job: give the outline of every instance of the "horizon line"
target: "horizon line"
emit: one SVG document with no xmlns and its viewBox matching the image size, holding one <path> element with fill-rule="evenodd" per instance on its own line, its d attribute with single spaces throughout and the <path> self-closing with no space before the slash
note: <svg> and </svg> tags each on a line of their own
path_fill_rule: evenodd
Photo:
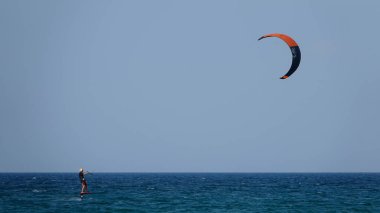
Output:
<svg viewBox="0 0 380 213">
<path fill-rule="evenodd" d="M 295 172 L 294 171 L 288 172 L 230 172 L 226 171 L 216 172 L 174 172 L 176 171 L 170 172 L 152 172 L 148 171 L 148 172 L 120 171 L 109 171 L 91 172 L 90 170 L 90 173 L 113 173 L 118 174 L 116 173 L 133 174 L 351 174 L 376 173 L 380 173 L 380 171 L 336 171 L 330 172 L 332 171 L 326 172 L 303 172 L 299 171 Z M 22 172 L 24 171 L 0 171 L 0 174 L 9 174 L 13 173 L 22 174 L 22 173 L 26 174 L 31 173 L 29 174 L 36 173 L 46 174 L 51 173 L 79 173 L 76 171 L 51 171 L 53 172 L 45 171 L 36 171 L 34 172 L 28 171 Z"/>
</svg>

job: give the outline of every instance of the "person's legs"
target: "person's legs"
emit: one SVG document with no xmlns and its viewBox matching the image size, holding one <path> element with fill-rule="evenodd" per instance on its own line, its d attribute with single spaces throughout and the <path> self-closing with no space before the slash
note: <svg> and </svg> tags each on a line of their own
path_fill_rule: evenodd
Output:
<svg viewBox="0 0 380 213">
<path fill-rule="evenodd" d="M 88 192 L 87 182 L 86 181 L 82 182 L 84 183 L 84 192 Z"/>
<path fill-rule="evenodd" d="M 82 186 L 81 193 L 86 192 L 84 190 L 87 188 L 85 183 L 83 182 L 82 181 Z"/>
</svg>

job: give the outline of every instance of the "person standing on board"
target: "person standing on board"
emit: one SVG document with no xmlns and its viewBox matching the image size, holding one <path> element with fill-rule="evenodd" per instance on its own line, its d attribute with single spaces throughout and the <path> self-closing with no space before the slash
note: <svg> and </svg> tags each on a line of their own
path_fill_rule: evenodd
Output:
<svg viewBox="0 0 380 213">
<path fill-rule="evenodd" d="M 89 173 L 88 171 L 84 171 L 83 168 L 80 168 L 79 173 L 79 178 L 81 182 L 82 185 L 81 194 L 86 193 L 88 192 L 87 183 L 85 179 L 85 175 Z"/>
</svg>

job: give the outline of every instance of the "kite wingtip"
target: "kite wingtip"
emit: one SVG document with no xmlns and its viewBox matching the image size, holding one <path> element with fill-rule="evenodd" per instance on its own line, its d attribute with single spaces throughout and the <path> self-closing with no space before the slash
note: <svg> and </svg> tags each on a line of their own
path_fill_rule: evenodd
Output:
<svg viewBox="0 0 380 213">
<path fill-rule="evenodd" d="M 279 79 L 286 79 L 290 76 L 285 76 L 287 75 L 283 76 Z"/>
</svg>

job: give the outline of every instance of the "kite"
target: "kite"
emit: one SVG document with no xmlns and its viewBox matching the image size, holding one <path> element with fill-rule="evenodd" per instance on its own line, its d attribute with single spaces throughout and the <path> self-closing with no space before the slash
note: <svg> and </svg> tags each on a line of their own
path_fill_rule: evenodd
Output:
<svg viewBox="0 0 380 213">
<path fill-rule="evenodd" d="M 261 37 L 257 40 L 260 40 L 264 38 L 272 37 L 276 37 L 282 39 L 290 48 L 292 55 L 292 64 L 289 70 L 285 75 L 280 78 L 282 79 L 286 79 L 294 73 L 297 69 L 300 63 L 301 59 L 301 54 L 300 49 L 297 43 L 290 37 L 284 34 L 280 34 L 276 33 L 274 34 L 268 34 Z"/>
</svg>

